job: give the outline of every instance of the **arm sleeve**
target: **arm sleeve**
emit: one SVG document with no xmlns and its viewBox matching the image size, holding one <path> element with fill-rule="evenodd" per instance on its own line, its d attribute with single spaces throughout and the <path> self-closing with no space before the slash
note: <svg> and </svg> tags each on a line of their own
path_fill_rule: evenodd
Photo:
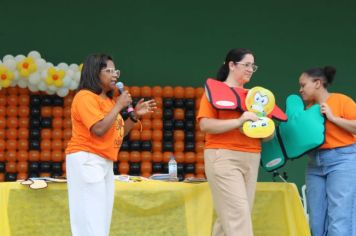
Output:
<svg viewBox="0 0 356 236">
<path fill-rule="evenodd" d="M 205 117 L 206 118 L 217 118 L 218 113 L 216 109 L 212 107 L 212 106 L 208 100 L 206 95 L 205 92 L 202 96 L 200 104 L 199 111 L 197 117 L 197 119 L 198 123 L 200 119 Z"/>
<path fill-rule="evenodd" d="M 106 116 L 100 108 L 100 105 L 98 100 L 94 97 L 90 95 L 87 94 L 80 97 L 76 104 L 76 111 L 77 116 L 88 130 L 96 123 L 101 120 Z"/>
<path fill-rule="evenodd" d="M 356 104 L 351 98 L 347 97 L 346 96 L 344 103 L 343 101 L 344 106 L 343 113 L 345 119 L 351 120 L 355 120 L 356 118 Z"/>
</svg>

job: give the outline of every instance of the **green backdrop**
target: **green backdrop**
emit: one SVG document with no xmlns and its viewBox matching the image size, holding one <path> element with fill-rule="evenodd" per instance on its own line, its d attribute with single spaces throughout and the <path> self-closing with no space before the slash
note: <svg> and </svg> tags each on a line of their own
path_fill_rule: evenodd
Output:
<svg viewBox="0 0 356 236">
<path fill-rule="evenodd" d="M 88 54 L 95 52 L 104 52 L 113 55 L 117 66 L 122 72 L 122 81 L 128 85 L 162 85 L 202 86 L 207 77 L 214 77 L 228 50 L 237 47 L 244 47 L 253 50 L 259 68 L 248 86 L 261 85 L 273 91 L 280 106 L 284 109 L 284 101 L 288 94 L 298 92 L 298 77 L 303 70 L 316 66 L 333 65 L 338 69 L 335 84 L 329 89 L 347 94 L 355 99 L 356 86 L 354 69 L 356 65 L 355 55 L 356 51 L 356 1 L 308 0 L 290 1 L 286 0 L 264 1 L 241 1 L 187 0 L 175 1 L 151 0 L 65 1 L 31 1 L 23 0 L 9 1 L 1 0 L 0 58 L 7 54 L 15 55 L 26 54 L 32 50 L 38 50 L 44 59 L 55 64 L 62 62 L 80 64 Z M 280 172 L 287 171 L 290 181 L 302 186 L 304 179 L 305 157 L 288 163 Z M 259 181 L 271 181 L 271 174 L 261 171 Z"/>
</svg>

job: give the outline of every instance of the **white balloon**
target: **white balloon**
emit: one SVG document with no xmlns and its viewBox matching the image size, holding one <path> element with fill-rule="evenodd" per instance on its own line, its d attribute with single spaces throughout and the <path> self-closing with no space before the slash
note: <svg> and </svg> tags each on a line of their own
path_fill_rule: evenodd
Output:
<svg viewBox="0 0 356 236">
<path fill-rule="evenodd" d="M 72 64 L 69 66 L 69 70 L 70 69 L 74 71 L 78 70 L 78 65 L 76 64 Z"/>
<path fill-rule="evenodd" d="M 73 80 L 72 80 L 69 87 L 70 90 L 74 90 L 78 88 L 79 83 L 77 81 Z"/>
<path fill-rule="evenodd" d="M 61 97 L 65 97 L 69 92 L 70 91 L 66 88 L 61 88 L 57 91 L 57 95 Z"/>
<path fill-rule="evenodd" d="M 17 55 L 15 58 L 16 61 L 18 62 L 23 60 L 24 58 L 25 60 L 25 56 L 23 55 Z"/>
<path fill-rule="evenodd" d="M 66 72 L 66 76 L 69 77 L 73 77 L 74 76 L 74 72 L 70 69 L 69 68 Z"/>
<path fill-rule="evenodd" d="M 46 94 L 53 95 L 57 92 L 55 91 L 47 90 L 46 92 L 48 93 Z"/>
<path fill-rule="evenodd" d="M 44 79 L 47 78 L 47 69 L 40 72 L 40 77 Z"/>
<path fill-rule="evenodd" d="M 10 84 L 11 87 L 16 86 L 18 84 L 18 80 L 15 80 L 13 79 Z"/>
<path fill-rule="evenodd" d="M 15 58 L 11 55 L 6 55 L 3 57 L 3 61 L 10 60 L 15 60 Z"/>
<path fill-rule="evenodd" d="M 45 82 L 44 81 L 40 81 L 38 85 L 38 89 L 42 91 L 47 91 L 48 88 Z"/>
<path fill-rule="evenodd" d="M 51 62 L 47 62 L 46 64 L 47 68 L 52 67 L 53 67 L 53 64 Z"/>
<path fill-rule="evenodd" d="M 40 81 L 40 74 L 38 73 L 34 73 L 30 75 L 29 78 L 29 83 L 32 84 L 38 84 Z"/>
<path fill-rule="evenodd" d="M 57 66 L 58 68 L 64 70 L 65 72 L 68 68 L 68 64 L 67 64 L 63 62 L 61 64 L 60 62 Z"/>
<path fill-rule="evenodd" d="M 41 59 L 38 59 L 34 62 L 36 62 L 38 71 L 40 71 L 44 70 L 46 65 L 46 61 L 44 59 L 40 58 Z"/>
<path fill-rule="evenodd" d="M 16 69 L 16 61 L 13 59 L 7 59 L 5 60 L 4 60 L 3 64 L 8 68 L 13 71 L 14 70 Z"/>
<path fill-rule="evenodd" d="M 65 76 L 62 81 L 63 81 L 63 87 L 68 88 L 72 80 L 70 77 Z"/>
<path fill-rule="evenodd" d="M 28 81 L 26 80 L 19 80 L 17 84 L 20 88 L 24 88 L 28 87 Z"/>
<path fill-rule="evenodd" d="M 28 87 L 30 91 L 35 92 L 39 91 L 38 87 L 34 85 L 30 84 L 29 85 Z"/>
<path fill-rule="evenodd" d="M 75 73 L 75 78 L 78 82 L 79 81 L 81 76 L 81 71 L 80 73 L 79 71 Z"/>
<path fill-rule="evenodd" d="M 28 55 L 28 57 L 32 57 L 34 59 L 40 59 L 41 57 L 40 53 L 36 51 L 31 51 Z"/>
<path fill-rule="evenodd" d="M 48 86 L 48 91 L 52 91 L 56 92 L 57 91 L 57 87 L 53 85 L 49 85 L 51 86 Z"/>
</svg>

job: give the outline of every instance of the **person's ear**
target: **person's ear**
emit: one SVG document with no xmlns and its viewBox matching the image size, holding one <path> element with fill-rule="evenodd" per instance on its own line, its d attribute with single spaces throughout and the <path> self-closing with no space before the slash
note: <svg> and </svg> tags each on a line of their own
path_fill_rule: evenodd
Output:
<svg viewBox="0 0 356 236">
<path fill-rule="evenodd" d="M 233 61 L 229 61 L 228 67 L 229 65 L 229 70 L 232 71 L 235 69 L 236 65 Z"/>
<path fill-rule="evenodd" d="M 318 80 L 315 80 L 315 86 L 318 90 L 321 86 L 322 88 L 322 82 L 319 78 Z"/>
</svg>

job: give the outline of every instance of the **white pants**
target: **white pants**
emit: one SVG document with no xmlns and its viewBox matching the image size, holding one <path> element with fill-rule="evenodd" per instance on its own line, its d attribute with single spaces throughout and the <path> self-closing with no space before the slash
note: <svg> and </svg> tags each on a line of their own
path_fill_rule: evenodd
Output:
<svg viewBox="0 0 356 236">
<path fill-rule="evenodd" d="M 66 158 L 66 168 L 68 187 L 68 193 L 70 217 L 72 236 L 108 236 L 110 232 L 110 228 L 112 212 L 114 200 L 114 191 L 115 187 L 114 183 L 113 162 L 107 159 L 101 157 L 95 154 L 81 151 L 67 155 Z"/>
</svg>

